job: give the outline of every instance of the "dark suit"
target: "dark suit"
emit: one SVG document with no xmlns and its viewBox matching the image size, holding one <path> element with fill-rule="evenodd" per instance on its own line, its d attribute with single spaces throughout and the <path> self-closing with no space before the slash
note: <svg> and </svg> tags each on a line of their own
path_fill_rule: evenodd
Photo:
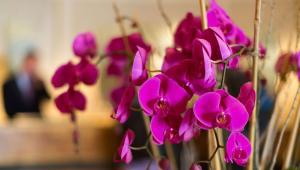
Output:
<svg viewBox="0 0 300 170">
<path fill-rule="evenodd" d="M 5 109 L 9 118 L 13 118 L 18 112 L 26 112 L 37 113 L 37 115 L 40 115 L 40 110 L 39 106 L 42 100 L 48 98 L 49 98 L 49 96 L 42 81 L 38 80 L 34 81 L 30 80 L 30 94 L 29 92 L 27 96 L 23 91 L 18 83 L 18 78 L 17 80 L 16 76 L 13 76 L 5 82 L 3 86 L 3 91 L 4 103 Z"/>
</svg>

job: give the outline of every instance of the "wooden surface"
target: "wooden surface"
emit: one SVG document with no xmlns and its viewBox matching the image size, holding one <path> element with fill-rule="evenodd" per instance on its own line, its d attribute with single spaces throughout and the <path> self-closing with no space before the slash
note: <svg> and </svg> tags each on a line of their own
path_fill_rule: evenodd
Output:
<svg viewBox="0 0 300 170">
<path fill-rule="evenodd" d="M 29 165 L 52 164 L 66 164 L 75 162 L 80 163 L 111 162 L 114 154 L 117 142 L 117 139 L 113 132 L 113 128 L 103 128 L 87 126 L 80 126 L 80 153 L 78 154 L 74 153 L 74 147 L 72 143 L 72 128 L 71 124 L 48 123 L 48 122 L 30 118 L 22 118 L 5 127 L 0 127 L 0 166 L 17 165 Z"/>
</svg>

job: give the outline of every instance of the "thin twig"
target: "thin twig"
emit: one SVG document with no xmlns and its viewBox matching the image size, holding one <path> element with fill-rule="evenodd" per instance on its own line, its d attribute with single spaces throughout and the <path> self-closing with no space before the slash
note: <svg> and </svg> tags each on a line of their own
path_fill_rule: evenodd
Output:
<svg viewBox="0 0 300 170">
<path fill-rule="evenodd" d="M 276 123 L 280 114 L 281 112 L 282 114 L 283 107 L 278 107 L 280 108 L 274 108 L 274 110 L 271 117 L 267 127 L 266 133 L 266 137 L 263 149 L 261 158 L 260 169 L 265 169 L 265 165 L 266 167 L 268 163 L 273 152 L 272 151 L 274 143 L 274 139 L 277 132 Z M 279 82 L 279 87 L 280 87 L 275 94 L 274 105 L 275 106 L 277 106 L 279 104 L 279 100 L 278 100 L 280 92 L 282 91 L 282 81 Z M 285 90 L 283 96 L 287 96 L 287 90 Z M 289 83 L 287 88 L 284 89 L 290 89 L 290 85 L 292 85 Z M 281 104 L 283 105 L 283 106 L 287 104 L 285 103 Z M 287 101 L 288 100 L 284 101 L 287 102 Z"/>
<path fill-rule="evenodd" d="M 172 23 L 170 19 L 165 11 L 163 7 L 162 0 L 156 0 L 157 5 L 160 13 L 163 19 L 168 27 L 171 34 L 172 36 Z"/>
<path fill-rule="evenodd" d="M 274 14 L 275 8 L 275 4 L 276 4 L 275 0 L 269 0 L 270 6 L 270 13 L 268 27 L 266 42 L 266 47 L 269 47 L 269 42 L 270 42 L 273 29 Z"/>
<path fill-rule="evenodd" d="M 228 64 L 228 61 L 232 59 L 241 55 L 242 53 L 243 55 L 243 53 L 246 49 L 247 48 L 243 46 L 240 50 L 240 51 L 234 54 L 233 54 L 224 60 L 214 60 L 216 61 L 212 60 L 210 61 L 215 64 L 223 63 L 227 62 Z"/>
<path fill-rule="evenodd" d="M 222 79 L 221 80 L 220 89 L 223 89 L 225 84 L 225 80 L 227 67 L 227 63 L 226 61 L 223 65 Z"/>
<path fill-rule="evenodd" d="M 292 158 L 293 152 L 295 150 L 295 146 L 297 135 L 298 129 L 299 131 L 300 119 L 300 102 L 298 102 L 298 104 L 297 108 L 298 112 L 295 112 L 296 114 L 295 122 L 293 123 L 292 132 L 290 137 L 288 141 L 289 141 L 289 143 L 286 156 L 284 163 L 283 169 L 288 169 L 290 166 Z"/>
<path fill-rule="evenodd" d="M 143 38 L 144 36 L 144 32 L 140 24 L 137 19 L 130 16 L 124 15 L 119 19 L 130 21 L 131 22 L 131 26 L 137 28 L 138 32 L 142 35 Z"/>
<path fill-rule="evenodd" d="M 283 126 L 283 127 L 280 133 L 278 142 L 276 147 L 275 152 L 273 156 L 272 162 L 270 168 L 270 170 L 273 170 L 276 162 L 280 147 L 281 144 L 283 139 L 283 136 L 285 132 L 289 122 L 291 116 L 294 111 L 296 106 L 296 102 L 300 93 L 300 86 L 299 84 L 296 95 L 294 98 L 292 105 L 292 107 L 289 113 L 288 114 Z"/>
<path fill-rule="evenodd" d="M 131 146 L 130 149 L 138 151 L 141 150 L 146 150 L 147 148 L 147 146 L 143 146 L 137 147 Z"/>
<path fill-rule="evenodd" d="M 108 53 L 104 53 L 99 56 L 97 61 L 95 63 L 96 65 L 100 64 L 101 61 L 106 58 L 113 55 L 120 55 L 124 54 L 122 55 L 127 55 L 129 54 L 125 51 L 115 51 Z"/>
<path fill-rule="evenodd" d="M 125 27 L 123 23 L 122 17 L 120 13 L 120 11 L 118 7 L 114 1 L 113 2 L 113 7 L 116 17 L 117 22 L 118 24 L 123 38 L 123 42 L 125 46 L 125 48 L 129 55 L 132 56 L 133 54 L 133 53 L 130 47 L 128 38 L 126 32 Z"/>
<path fill-rule="evenodd" d="M 221 145 L 220 142 L 216 129 L 213 129 L 214 136 L 216 141 L 217 145 L 213 152 L 209 158 L 208 160 L 203 160 L 195 162 L 198 164 L 204 163 L 209 165 L 210 169 L 212 169 L 212 167 L 211 163 L 219 149 L 224 149 L 224 146 Z"/>
</svg>

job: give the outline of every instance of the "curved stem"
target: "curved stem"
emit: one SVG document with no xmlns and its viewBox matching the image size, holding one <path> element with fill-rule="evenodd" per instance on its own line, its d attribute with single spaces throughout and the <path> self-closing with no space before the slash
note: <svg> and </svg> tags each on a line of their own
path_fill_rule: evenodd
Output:
<svg viewBox="0 0 300 170">
<path fill-rule="evenodd" d="M 159 11 L 166 24 L 168 27 L 171 34 L 172 36 L 172 23 L 165 11 L 163 7 L 162 0 L 156 0 Z"/>
<path fill-rule="evenodd" d="M 130 47 L 128 38 L 126 32 L 123 22 L 122 17 L 120 13 L 119 9 L 115 2 L 113 0 L 113 8 L 116 16 L 117 22 L 119 26 L 123 39 L 123 40 L 125 47 L 126 50 L 131 57 L 133 54 L 133 53 Z"/>
<path fill-rule="evenodd" d="M 211 62 L 215 64 L 216 64 L 228 62 L 229 60 L 239 56 L 247 49 L 246 47 L 242 47 L 239 52 L 238 52 L 234 54 L 233 54 L 224 60 L 215 60 L 217 61 L 211 60 Z"/>
<path fill-rule="evenodd" d="M 130 22 L 131 22 L 132 27 L 138 28 L 137 29 L 140 34 L 141 32 L 141 34 L 144 38 L 144 32 L 141 26 L 140 25 L 140 24 L 137 19 L 134 18 L 130 16 L 124 15 L 120 17 L 120 19 L 129 21 Z"/>
<path fill-rule="evenodd" d="M 74 152 L 78 154 L 80 152 L 79 145 L 80 145 L 79 140 L 79 134 L 80 136 L 78 124 L 76 118 L 75 119 L 73 122 L 74 127 L 73 128 L 73 132 L 72 136 L 73 136 Z M 75 112 L 74 115 L 75 117 Z"/>
<path fill-rule="evenodd" d="M 146 150 L 147 148 L 147 146 L 142 146 L 138 147 L 130 146 L 130 149 L 134 150 L 138 150 L 136 151 L 141 150 Z"/>
<path fill-rule="evenodd" d="M 216 129 L 213 129 L 214 136 L 216 140 L 217 146 L 210 157 L 209 158 L 208 160 L 203 160 L 195 162 L 198 164 L 204 163 L 209 165 L 210 169 L 212 169 L 211 164 L 212 161 L 217 153 L 219 149 L 224 149 L 224 145 L 223 147 L 220 143 L 220 139 L 219 141 L 218 135 Z"/>
<path fill-rule="evenodd" d="M 150 73 L 161 73 L 163 71 L 159 70 L 148 70 L 148 69 L 146 70 Z"/>
<path fill-rule="evenodd" d="M 283 136 L 285 132 L 289 122 L 290 118 L 296 107 L 296 102 L 300 93 L 300 86 L 299 84 L 296 95 L 294 98 L 292 105 L 292 107 L 285 121 L 282 129 L 280 133 L 278 142 L 276 147 L 275 152 L 273 156 L 272 162 L 270 168 L 272 170 L 273 170 L 276 162 L 280 147 L 281 144 L 283 139 Z"/>
<path fill-rule="evenodd" d="M 220 88 L 223 89 L 225 84 L 225 80 L 227 67 L 227 63 L 226 61 L 223 65 L 224 68 L 223 69 L 221 83 Z"/>
<path fill-rule="evenodd" d="M 119 51 L 115 51 L 108 53 L 104 53 L 100 55 L 99 56 L 98 60 L 94 63 L 97 65 L 100 64 L 101 61 L 107 57 L 114 55 L 120 55 L 124 54 L 122 55 L 127 55 L 129 54 L 125 51 L 121 51 L 123 50 Z"/>
<path fill-rule="evenodd" d="M 140 112 L 144 110 L 140 108 L 130 107 L 130 110 L 136 112 Z"/>
</svg>

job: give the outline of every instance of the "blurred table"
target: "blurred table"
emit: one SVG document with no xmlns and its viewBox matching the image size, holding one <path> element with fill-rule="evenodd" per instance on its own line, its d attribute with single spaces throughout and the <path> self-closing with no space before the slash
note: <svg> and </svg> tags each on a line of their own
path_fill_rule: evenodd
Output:
<svg viewBox="0 0 300 170">
<path fill-rule="evenodd" d="M 85 123 L 79 124 L 80 134 L 80 153 L 76 154 L 74 151 L 74 147 L 72 141 L 72 131 L 73 127 L 71 123 L 53 123 L 45 121 L 41 119 L 24 116 L 18 118 L 8 125 L 0 128 L 0 166 L 20 165 L 25 166 L 32 165 L 55 164 L 65 164 L 74 163 L 74 162 L 83 164 L 88 163 L 111 163 L 114 154 L 117 142 L 117 138 L 114 132 L 114 127 L 99 127 L 89 126 Z"/>
</svg>

